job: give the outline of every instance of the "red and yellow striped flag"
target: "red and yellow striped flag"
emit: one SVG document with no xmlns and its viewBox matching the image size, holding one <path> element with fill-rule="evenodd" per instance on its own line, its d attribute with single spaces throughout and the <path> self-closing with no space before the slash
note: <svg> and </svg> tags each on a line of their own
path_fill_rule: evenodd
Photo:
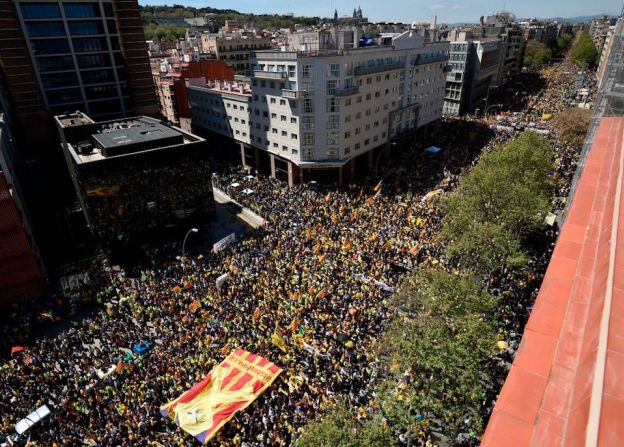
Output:
<svg viewBox="0 0 624 447">
<path fill-rule="evenodd" d="M 235 416 L 237 412 L 242 411 L 254 401 L 278 377 L 282 370 L 267 359 L 246 351 L 241 348 L 237 349 L 218 365 L 200 382 L 176 399 L 161 407 L 161 414 L 174 420 L 178 426 L 204 444 L 214 437 L 223 425 Z"/>
</svg>

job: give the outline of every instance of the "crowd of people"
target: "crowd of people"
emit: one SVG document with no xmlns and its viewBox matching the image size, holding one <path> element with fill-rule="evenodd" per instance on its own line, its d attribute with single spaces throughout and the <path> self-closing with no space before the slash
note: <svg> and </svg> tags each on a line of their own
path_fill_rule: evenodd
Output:
<svg viewBox="0 0 624 447">
<path fill-rule="evenodd" d="M 10 434 L 16 422 L 41 405 L 47 405 L 54 413 L 33 428 L 31 442 L 40 446 L 188 446 L 195 442 L 159 413 L 159 408 L 201 380 L 213 367 L 238 346 L 267 358 L 285 370 L 280 377 L 255 403 L 228 423 L 217 436 L 215 445 L 258 446 L 290 446 L 305 423 L 316 417 L 341 395 L 360 418 L 371 411 L 380 372 L 375 343 L 389 317 L 388 299 L 406 273 L 420 267 L 444 265 L 443 250 L 436 237 L 441 219 L 434 198 L 455 189 L 460 174 L 472 165 L 482 150 L 513 137 L 515 130 L 499 132 L 476 120 L 449 119 L 441 124 L 441 131 L 405 150 L 397 149 L 396 162 L 386 168 L 382 179 L 369 179 L 342 189 L 310 184 L 288 187 L 279 181 L 230 168 L 213 177 L 216 185 L 268 220 L 265 227 L 249 232 L 242 240 L 217 254 L 197 254 L 177 259 L 172 254 L 176 246 L 145 248 L 151 262 L 141 267 L 139 275 L 128 275 L 102 261 L 95 299 L 102 309 L 54 336 L 41 336 L 6 359 L 0 367 L 0 434 Z M 548 249 L 533 261 L 534 272 L 528 275 L 505 272 L 490 286 L 504 297 L 509 290 L 521 290 L 526 300 L 502 299 L 500 339 L 509 343 L 509 350 L 501 354 L 499 367 L 504 371 L 511 360 L 537 286 L 550 256 Z M 559 146 L 554 129 L 549 136 L 557 155 L 558 195 L 564 198 L 576 161 L 573 149 Z M 493 402 L 504 377 L 503 372 L 486 399 Z M 431 143 L 444 149 L 436 155 L 424 151 Z M 217 288 L 216 279 L 227 272 L 226 284 Z M 398 433 L 397 445 L 405 441 L 404 434 Z M 561 92 L 548 97 L 559 102 Z M 550 79 L 541 95 L 548 95 Z M 544 239 L 554 239 L 554 229 Z M 21 335 L 7 330 L 10 337 Z M 566 71 L 562 65 L 552 70 Z"/>
<path fill-rule="evenodd" d="M 214 207 L 211 184 L 205 180 L 210 175 L 211 163 L 202 157 L 190 156 L 173 162 L 166 159 L 156 162 L 144 162 L 134 163 L 124 161 L 123 165 L 116 164 L 111 166 L 98 167 L 79 179 L 85 192 L 87 209 L 99 241 L 113 241 L 127 245 L 137 239 L 140 244 L 143 235 L 174 225 L 182 217 L 205 219 L 214 213 Z"/>
</svg>

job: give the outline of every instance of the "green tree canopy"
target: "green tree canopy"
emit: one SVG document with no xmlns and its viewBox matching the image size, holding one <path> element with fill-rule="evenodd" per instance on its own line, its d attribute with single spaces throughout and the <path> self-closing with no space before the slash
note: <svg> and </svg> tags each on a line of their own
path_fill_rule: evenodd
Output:
<svg viewBox="0 0 624 447">
<path fill-rule="evenodd" d="M 341 401 L 333 408 L 329 409 L 321 420 L 308 423 L 295 444 L 296 447 L 384 447 L 391 446 L 396 444 L 391 432 L 384 425 L 382 419 L 378 414 L 359 425 L 354 416 L 345 403 Z"/>
<path fill-rule="evenodd" d="M 538 42 L 534 40 L 529 40 L 527 44 L 525 53 L 524 62 L 524 66 L 531 68 L 536 68 L 550 61 L 552 55 L 552 51 L 545 44 Z"/>
<path fill-rule="evenodd" d="M 594 67 L 598 61 L 599 55 L 598 51 L 591 37 L 587 32 L 583 31 L 579 36 L 576 42 L 573 46 L 570 55 L 576 61 L 587 67 Z"/>
<path fill-rule="evenodd" d="M 484 153 L 474 168 L 460 179 L 460 185 L 457 192 L 441 201 L 441 207 L 444 214 L 441 236 L 447 243 L 447 254 L 475 272 L 488 274 L 507 265 L 521 266 L 525 260 L 521 247 L 526 237 L 542 227 L 545 217 L 549 210 L 553 192 L 553 184 L 550 174 L 553 156 L 551 148 L 542 137 L 532 132 L 525 132 L 518 138 Z"/>
</svg>

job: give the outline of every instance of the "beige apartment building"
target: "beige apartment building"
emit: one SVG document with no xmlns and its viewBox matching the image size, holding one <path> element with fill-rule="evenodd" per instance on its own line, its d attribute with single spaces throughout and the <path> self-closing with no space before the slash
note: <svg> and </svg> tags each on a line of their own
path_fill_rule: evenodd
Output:
<svg viewBox="0 0 624 447">
<path fill-rule="evenodd" d="M 250 35 L 234 34 L 203 34 L 201 38 L 202 52 L 214 54 L 217 60 L 221 60 L 234 69 L 237 75 L 247 75 L 250 67 L 249 62 L 250 52 L 255 51 L 271 49 L 272 46 L 270 37 L 262 37 Z"/>
</svg>

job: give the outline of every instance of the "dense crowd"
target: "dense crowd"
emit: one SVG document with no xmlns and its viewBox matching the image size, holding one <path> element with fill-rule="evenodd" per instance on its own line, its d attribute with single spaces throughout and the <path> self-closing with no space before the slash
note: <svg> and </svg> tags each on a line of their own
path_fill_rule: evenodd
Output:
<svg viewBox="0 0 624 447">
<path fill-rule="evenodd" d="M 441 218 L 435 206 L 435 196 L 455 190 L 459 175 L 473 164 L 480 151 L 513 137 L 516 130 L 498 132 L 477 121 L 451 119 L 443 123 L 440 131 L 406 150 L 396 149 L 395 163 L 388 166 L 382 179 L 372 179 L 341 189 L 308 184 L 288 187 L 281 182 L 232 169 L 213 177 L 216 185 L 267 219 L 267 226 L 247 234 L 241 241 L 220 253 L 176 259 L 172 255 L 179 247 L 146 248 L 151 263 L 142 267 L 139 275 L 129 275 L 102 262 L 103 286 L 96 290 L 94 298 L 104 309 L 55 336 L 41 337 L 6 360 L 0 368 L 0 433 L 11 433 L 15 422 L 43 403 L 52 409 L 54 414 L 33 429 L 32 441 L 41 446 L 188 446 L 195 442 L 159 413 L 159 407 L 191 387 L 237 346 L 264 356 L 285 369 L 282 375 L 254 404 L 221 429 L 215 445 L 266 446 L 290 446 L 304 424 L 342 395 L 360 418 L 371 412 L 380 371 L 375 342 L 389 316 L 388 297 L 400 284 L 403 274 L 418 267 L 444 264 L 443 251 L 436 238 Z M 526 276 L 504 271 L 490 286 L 504 297 L 500 310 L 500 336 L 510 347 L 492 362 L 502 371 L 483 404 L 489 412 L 515 349 L 535 291 L 550 254 L 546 251 L 533 261 L 534 272 Z M 554 129 L 550 135 L 557 157 L 558 195 L 564 196 L 577 159 L 571 149 L 558 145 Z M 427 154 L 423 149 L 431 144 L 444 148 L 439 154 Z M 223 287 L 217 288 L 215 280 L 226 272 L 229 277 Z M 525 301 L 510 298 L 514 290 L 522 291 Z M 5 335 L 19 338 L 20 334 L 8 329 Z M 397 444 L 404 442 L 405 434 L 397 433 Z M 527 126 L 532 118 L 516 117 Z M 552 95 L 552 102 L 561 100 L 560 92 Z M 274 344 L 275 334 L 283 343 Z M 140 345 L 141 355 L 132 348 Z"/>
<path fill-rule="evenodd" d="M 116 241 L 128 244 L 146 232 L 152 232 L 174 224 L 181 217 L 198 217 L 202 209 L 206 215 L 213 213 L 213 202 L 210 183 L 205 181 L 210 172 L 210 163 L 206 160 L 196 157 L 190 157 L 171 163 L 164 161 L 149 164 L 125 162 L 122 166 L 117 165 L 102 167 L 80 178 L 85 192 L 88 210 L 99 240 L 106 241 Z"/>
</svg>

